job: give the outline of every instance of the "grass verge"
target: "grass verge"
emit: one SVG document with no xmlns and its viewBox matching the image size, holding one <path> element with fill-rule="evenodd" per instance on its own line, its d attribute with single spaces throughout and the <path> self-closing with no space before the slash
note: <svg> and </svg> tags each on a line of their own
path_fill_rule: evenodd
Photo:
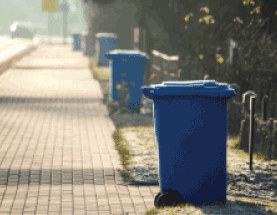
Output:
<svg viewBox="0 0 277 215">
<path fill-rule="evenodd" d="M 90 67 L 93 73 L 93 77 L 98 80 L 109 80 L 110 74 L 110 68 L 108 67 L 98 67 L 97 65 L 97 61 L 95 57 L 93 57 L 90 62 Z"/>
<path fill-rule="evenodd" d="M 125 140 L 124 139 L 122 133 L 122 129 L 116 129 L 113 134 L 113 138 L 115 142 L 115 147 L 118 151 L 120 155 L 120 161 L 122 162 L 123 166 L 123 170 L 118 171 L 123 175 L 123 176 L 127 182 L 131 181 L 131 177 L 129 175 L 125 174 L 124 173 L 128 167 L 129 167 L 131 163 L 130 159 L 130 155 L 128 147 L 128 142 Z"/>
<path fill-rule="evenodd" d="M 255 199 L 247 198 L 232 197 L 232 200 L 227 200 L 226 204 L 222 205 L 218 204 L 209 206 L 196 206 L 189 204 L 185 204 L 180 206 L 174 207 L 154 208 L 146 212 L 147 215 L 154 214 L 169 214 L 173 215 L 182 214 L 214 214 L 216 210 L 217 212 L 221 210 L 222 214 L 227 214 L 236 209 L 240 210 L 240 206 L 242 210 L 247 210 L 245 211 L 253 210 L 253 214 L 259 210 L 265 210 L 269 211 L 269 214 L 276 214 L 277 210 L 276 205 L 269 201 L 261 201 L 257 202 Z M 129 175 L 124 175 L 124 170 L 130 167 L 131 163 L 131 156 L 129 152 L 129 145 L 127 140 L 125 140 L 123 136 L 124 132 L 129 132 L 131 131 L 137 133 L 143 140 L 143 133 L 149 138 L 149 134 L 154 136 L 154 127 L 144 127 L 138 126 L 131 129 L 127 127 L 128 128 L 120 128 L 114 132 L 113 137 L 118 151 L 120 155 L 122 164 L 123 164 L 124 168 L 121 172 L 127 182 L 132 180 Z M 228 150 L 233 150 L 239 158 L 244 159 L 249 159 L 249 154 L 239 149 L 239 143 L 240 139 L 238 136 L 237 138 L 229 139 L 230 143 L 228 146 Z M 255 161 L 264 161 L 264 157 L 259 154 L 254 154 L 253 159 Z"/>
<path fill-rule="evenodd" d="M 240 137 L 235 138 L 229 140 L 231 141 L 229 147 L 228 145 L 228 149 L 231 149 L 235 151 L 237 156 L 240 158 L 245 159 L 249 159 L 249 153 L 247 153 L 243 150 L 240 149 Z M 264 155 L 260 153 L 255 153 L 254 151 L 253 156 L 253 160 L 262 162 L 266 161 L 266 159 Z"/>
</svg>

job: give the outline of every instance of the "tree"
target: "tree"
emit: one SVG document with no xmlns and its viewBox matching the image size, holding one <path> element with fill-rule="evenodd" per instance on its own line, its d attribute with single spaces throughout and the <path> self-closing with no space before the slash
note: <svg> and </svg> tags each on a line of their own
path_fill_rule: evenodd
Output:
<svg viewBox="0 0 277 215">
<path fill-rule="evenodd" d="M 198 62 L 201 57 L 201 64 L 206 72 L 210 73 L 212 77 L 216 70 L 216 59 L 224 65 L 229 52 L 228 48 L 228 44 L 231 38 L 238 42 L 239 46 L 243 48 L 242 57 L 248 60 L 248 65 L 251 64 L 249 59 L 253 57 L 253 53 L 258 51 L 258 46 L 255 47 L 255 43 L 264 43 L 264 37 L 271 37 L 272 45 L 275 40 L 272 36 L 276 36 L 277 32 L 275 28 L 276 18 L 274 15 L 277 2 L 268 2 L 264 0 L 259 0 L 254 4 L 249 0 L 236 0 L 232 1 L 226 0 L 201 0 L 197 1 L 189 0 L 169 0 L 165 1 L 143 0 L 130 0 L 135 4 L 138 9 L 137 18 L 141 27 L 150 31 L 151 26 L 146 21 L 145 14 L 150 13 L 156 13 L 168 36 L 168 44 L 165 44 L 160 51 L 170 54 L 179 54 L 181 61 L 180 66 L 184 73 L 188 73 L 186 65 L 181 62 L 186 62 L 188 58 L 193 59 Z M 251 19 L 251 11 L 260 6 L 259 19 L 256 13 Z M 151 44 L 147 44 L 149 48 L 155 49 Z M 255 65 L 263 60 L 259 59 Z M 109 2 L 114 2 L 114 0 L 106 0 Z M 101 4 L 105 3 L 101 0 Z M 150 37 L 148 41 L 152 41 Z M 259 50 L 264 54 L 263 50 Z M 247 39 L 250 35 L 252 37 Z"/>
</svg>

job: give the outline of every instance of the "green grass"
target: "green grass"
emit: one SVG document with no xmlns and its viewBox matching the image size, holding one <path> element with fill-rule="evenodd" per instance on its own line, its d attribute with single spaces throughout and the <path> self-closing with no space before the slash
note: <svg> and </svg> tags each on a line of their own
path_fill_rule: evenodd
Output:
<svg viewBox="0 0 277 215">
<path fill-rule="evenodd" d="M 115 131 L 113 135 L 114 140 L 116 145 L 116 149 L 117 149 L 120 155 L 122 163 L 125 169 L 120 172 L 124 174 L 124 170 L 126 170 L 131 165 L 129 150 L 129 145 L 127 140 L 124 140 L 123 135 L 124 132 L 134 132 L 142 139 L 144 139 L 143 136 L 155 135 L 154 130 L 154 126 L 150 127 L 139 127 L 121 128 Z M 269 201 L 265 201 L 261 204 L 256 202 L 249 198 L 241 198 L 233 197 L 232 201 L 228 200 L 226 204 L 222 205 L 218 204 L 210 206 L 205 206 L 206 209 L 211 208 L 219 208 L 223 209 L 228 210 L 227 208 L 231 206 L 232 203 L 238 206 L 250 208 L 254 208 L 274 211 L 275 212 L 270 214 L 276 214 L 277 210 L 276 205 Z M 175 207 L 166 207 L 158 209 L 154 208 L 146 212 L 147 215 L 162 214 L 168 214 L 177 215 L 179 211 L 185 211 L 189 214 L 209 214 L 209 212 L 204 212 L 203 206 L 196 206 L 189 204 L 179 206 Z M 228 149 L 232 149 L 240 159 L 249 159 L 249 154 L 244 152 L 244 151 L 239 149 L 239 144 L 240 138 L 230 139 L 230 144 L 228 145 Z M 264 161 L 264 157 L 261 154 L 257 155 L 255 153 L 252 160 L 259 161 L 257 160 Z M 131 181 L 131 177 L 128 175 L 124 175 L 126 181 Z M 190 211 L 193 213 L 188 213 Z"/>
<path fill-rule="evenodd" d="M 110 68 L 108 67 L 98 67 L 97 65 L 97 61 L 96 59 L 98 58 L 93 57 L 91 60 L 91 69 L 93 73 L 93 77 L 98 80 L 109 80 L 110 74 Z"/>
<path fill-rule="evenodd" d="M 115 142 L 115 147 L 118 151 L 120 155 L 120 161 L 122 162 L 123 166 L 123 170 L 120 170 L 120 173 L 124 175 L 126 181 L 131 181 L 131 179 L 129 175 L 123 174 L 130 165 L 130 156 L 128 148 L 128 143 L 127 141 L 123 139 L 122 130 L 123 129 L 116 129 L 113 134 L 113 138 Z"/>
<path fill-rule="evenodd" d="M 93 76 L 95 79 L 100 80 L 109 80 L 110 72 L 110 71 L 109 67 L 93 67 L 92 65 Z"/>
<path fill-rule="evenodd" d="M 235 151 L 237 156 L 240 158 L 245 159 L 249 159 L 249 153 L 247 153 L 243 150 L 242 150 L 239 148 L 240 144 L 240 137 L 235 138 L 230 140 L 231 141 L 229 146 L 228 147 L 228 148 L 233 150 Z M 265 155 L 264 155 L 260 153 L 255 153 L 254 151 L 253 156 L 253 162 L 254 160 L 263 162 L 267 160 L 266 159 Z"/>
</svg>

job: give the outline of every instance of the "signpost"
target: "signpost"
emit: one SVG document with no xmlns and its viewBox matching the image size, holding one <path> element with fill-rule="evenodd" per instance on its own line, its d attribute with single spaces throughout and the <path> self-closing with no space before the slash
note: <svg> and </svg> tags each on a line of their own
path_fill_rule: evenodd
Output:
<svg viewBox="0 0 277 215">
<path fill-rule="evenodd" d="M 64 36 L 63 40 L 63 43 L 66 44 L 67 30 L 67 17 L 68 7 L 66 3 L 64 3 L 64 5 L 63 3 L 61 7 L 63 14 L 63 38 Z"/>
<path fill-rule="evenodd" d="M 58 0 L 43 0 L 43 11 L 46 12 L 57 12 L 58 10 Z"/>
<path fill-rule="evenodd" d="M 53 12 L 57 12 L 58 10 L 58 0 L 43 0 L 43 10 L 44 12 L 48 12 L 48 34 L 50 37 L 50 39 L 52 35 L 50 36 L 50 32 L 49 27 L 52 28 L 50 27 L 51 25 L 49 23 L 51 22 L 50 17 L 50 11 L 51 13 Z"/>
<path fill-rule="evenodd" d="M 52 36 L 52 34 L 50 34 L 50 28 L 52 27 L 50 23 L 50 22 L 52 23 L 51 19 L 50 18 L 50 13 L 57 12 L 63 12 L 63 43 L 66 44 L 67 30 L 67 21 L 68 5 L 66 1 L 67 0 L 62 0 L 63 4 L 60 5 L 60 11 L 59 8 L 58 0 L 43 0 L 43 10 L 44 12 L 48 12 L 48 28 L 49 42 L 50 44 L 50 39 Z"/>
</svg>

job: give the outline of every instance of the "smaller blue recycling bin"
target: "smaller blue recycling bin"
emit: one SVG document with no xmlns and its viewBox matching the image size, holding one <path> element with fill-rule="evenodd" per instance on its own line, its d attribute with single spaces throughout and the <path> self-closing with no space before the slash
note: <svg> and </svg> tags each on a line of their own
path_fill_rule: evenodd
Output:
<svg viewBox="0 0 277 215">
<path fill-rule="evenodd" d="M 116 49 L 117 45 L 117 40 L 118 38 L 116 34 L 110 33 L 99 33 L 95 35 L 98 39 L 98 43 L 99 45 L 98 50 L 99 48 L 98 54 L 99 52 L 98 61 L 98 66 L 102 66 L 107 67 L 109 66 L 109 59 L 104 55 L 108 52 L 112 50 Z"/>
<path fill-rule="evenodd" d="M 139 87 L 143 86 L 144 82 L 145 62 L 151 59 L 145 54 L 139 51 L 135 50 L 126 50 L 116 49 L 107 53 L 106 52 L 106 56 L 110 61 L 110 100 L 119 101 L 119 97 L 118 96 L 119 90 L 116 88 L 117 84 L 122 84 L 123 80 L 129 85 L 130 89 L 130 95 L 129 108 L 134 112 L 139 113 L 141 105 L 142 91 Z"/>
<path fill-rule="evenodd" d="M 159 154 L 159 178 L 160 192 L 155 198 L 154 204 L 157 208 L 173 196 L 185 203 L 189 202 L 196 205 L 200 205 L 204 203 L 210 204 L 226 202 L 226 150 L 227 128 L 227 100 L 236 95 L 234 89 L 230 89 L 228 84 L 217 83 L 213 80 L 209 81 L 191 81 L 163 82 L 162 84 L 141 87 L 145 96 L 153 100 L 155 136 L 158 144 Z"/>
<path fill-rule="evenodd" d="M 80 50 L 81 48 L 81 34 L 73 34 L 73 40 L 74 50 Z"/>
</svg>

